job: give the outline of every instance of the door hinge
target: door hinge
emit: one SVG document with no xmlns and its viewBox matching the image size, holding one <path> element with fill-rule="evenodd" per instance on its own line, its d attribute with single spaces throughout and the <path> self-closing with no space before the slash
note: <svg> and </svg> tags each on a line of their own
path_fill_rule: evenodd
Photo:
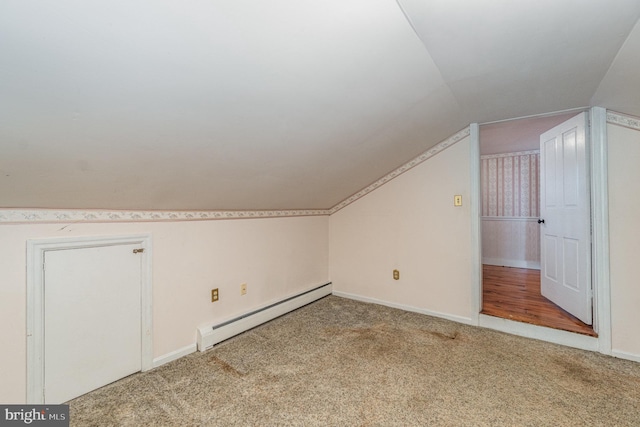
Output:
<svg viewBox="0 0 640 427">
<path fill-rule="evenodd" d="M 144 252 L 144 248 L 141 248 L 137 249 L 133 249 L 133 253 L 135 254 L 139 253 L 143 253 Z"/>
</svg>

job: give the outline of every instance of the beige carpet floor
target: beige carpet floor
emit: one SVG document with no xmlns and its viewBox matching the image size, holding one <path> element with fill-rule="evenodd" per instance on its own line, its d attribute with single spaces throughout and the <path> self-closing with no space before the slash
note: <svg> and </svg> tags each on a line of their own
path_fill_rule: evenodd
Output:
<svg viewBox="0 0 640 427">
<path fill-rule="evenodd" d="M 640 426 L 640 364 L 588 352 L 519 337 L 381 306 L 330 296 L 220 344 L 207 352 L 193 354 L 150 371 L 133 375 L 70 402 L 71 424 L 81 426 L 463 426 Z"/>
</svg>

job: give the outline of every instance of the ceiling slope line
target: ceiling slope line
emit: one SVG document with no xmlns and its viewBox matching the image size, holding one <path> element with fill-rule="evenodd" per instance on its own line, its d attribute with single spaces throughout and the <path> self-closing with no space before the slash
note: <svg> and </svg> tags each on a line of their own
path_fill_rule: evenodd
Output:
<svg viewBox="0 0 640 427">
<path fill-rule="evenodd" d="M 70 223 L 137 222 L 205 221 L 210 220 L 249 219 L 313 216 L 325 216 L 333 214 L 418 165 L 470 135 L 470 127 L 468 126 L 453 135 L 354 194 L 329 209 L 322 209 L 298 210 L 294 209 L 274 210 L 243 210 L 229 211 L 225 210 L 205 211 L 155 211 L 121 210 L 33 209 L 0 209 L 0 224 L 41 223 Z M 640 131 L 640 118 L 609 111 L 607 111 L 607 123 Z"/>
<path fill-rule="evenodd" d="M 620 46 L 614 57 L 599 82 L 598 85 L 591 96 L 590 101 L 590 105 L 597 105 L 598 103 L 596 96 L 600 94 L 601 89 L 610 72 L 614 73 L 613 72 L 618 61 L 624 55 L 623 52 L 626 46 L 632 43 L 631 39 L 635 29 L 640 27 L 640 15 L 635 24 L 625 39 Z"/>
<path fill-rule="evenodd" d="M 427 55 L 433 63 L 435 67 L 438 71 L 438 76 L 440 80 L 444 82 L 447 88 L 451 91 L 451 87 L 447 83 L 440 69 L 434 60 L 425 41 L 421 36 L 416 27 L 413 21 L 405 9 L 400 0 L 395 0 L 397 5 L 405 19 L 420 43 L 424 48 Z M 460 108 L 460 104 L 458 99 L 452 94 L 453 98 L 454 97 L 457 107 Z"/>
<path fill-rule="evenodd" d="M 479 123 L 480 126 L 496 124 L 528 119 L 549 117 L 564 114 L 575 112 L 576 114 L 582 112 L 589 110 L 590 106 L 585 106 L 581 107 L 577 107 L 560 110 L 538 114 L 534 114 L 523 116 L 484 122 Z"/>
<path fill-rule="evenodd" d="M 328 210 L 331 215 L 335 213 L 397 177 L 420 164 L 470 135 L 470 126 L 468 126 L 453 135 L 437 144 L 428 150 L 379 179 L 336 205 Z"/>
<path fill-rule="evenodd" d="M 299 210 L 294 209 L 274 210 L 245 210 L 229 211 L 225 210 L 207 211 L 183 211 L 87 210 L 45 209 L 0 209 L 0 224 L 41 223 L 73 223 L 134 222 L 206 221 L 211 220 L 248 219 L 294 217 L 311 216 L 327 216 L 335 213 L 439 153 L 470 135 L 470 127 L 468 126 L 453 135 L 354 194 L 329 209 L 321 209 Z M 640 131 L 640 118 L 609 111 L 607 111 L 607 123 Z"/>
<path fill-rule="evenodd" d="M 414 24 L 399 0 L 395 0 L 396 3 L 398 7 L 404 16 L 407 22 L 412 29 L 414 33 L 418 38 L 426 49 L 426 44 L 425 46 L 424 42 L 420 36 Z"/>
<path fill-rule="evenodd" d="M 252 210 L 180 211 L 119 210 L 73 209 L 0 209 L 0 224 L 41 223 L 95 223 L 118 222 L 157 222 L 190 221 L 272 218 L 314 216 L 327 216 L 336 212 L 425 161 L 470 135 L 470 127 L 468 126 L 453 135 L 364 188 L 329 209 L 317 209 L 297 210 L 293 209 L 273 210 Z"/>
</svg>

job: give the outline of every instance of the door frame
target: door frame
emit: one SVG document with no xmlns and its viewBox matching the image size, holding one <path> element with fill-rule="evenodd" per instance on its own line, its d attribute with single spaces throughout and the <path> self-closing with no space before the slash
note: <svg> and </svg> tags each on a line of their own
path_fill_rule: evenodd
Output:
<svg viewBox="0 0 640 427">
<path fill-rule="evenodd" d="M 589 121 L 587 133 L 591 213 L 591 227 L 592 231 L 591 242 L 593 309 L 593 328 L 598 334 L 597 339 L 573 333 L 479 314 L 482 308 L 482 276 L 480 199 L 481 195 L 480 182 L 480 156 L 479 123 L 471 123 L 471 147 L 470 151 L 471 193 L 476 196 L 471 198 L 472 265 L 472 300 L 473 320 L 476 325 L 514 334 L 607 354 L 611 354 L 611 308 L 609 270 L 609 246 L 607 168 L 608 160 L 607 156 L 606 109 L 601 107 L 593 107 L 588 110 Z M 582 109 L 559 111 L 552 115 L 574 111 L 578 113 L 587 110 Z M 525 117 L 527 118 L 548 116 L 549 114 Z"/>
<path fill-rule="evenodd" d="M 152 239 L 150 234 L 139 234 L 137 235 L 95 237 L 89 236 L 65 238 L 41 239 L 27 239 L 26 288 L 27 316 L 26 320 L 27 364 L 27 379 L 26 402 L 30 404 L 44 404 L 44 277 L 44 261 L 46 252 L 50 251 L 136 244 L 145 250 L 140 254 L 141 258 L 141 361 L 142 372 L 153 368 L 152 287 Z"/>
</svg>

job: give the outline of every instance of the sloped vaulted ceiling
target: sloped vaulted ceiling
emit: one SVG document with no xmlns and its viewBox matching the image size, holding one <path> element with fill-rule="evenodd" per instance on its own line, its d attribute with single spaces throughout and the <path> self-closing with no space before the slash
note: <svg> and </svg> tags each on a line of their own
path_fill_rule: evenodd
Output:
<svg viewBox="0 0 640 427">
<path fill-rule="evenodd" d="M 280 209 L 329 208 L 396 167 L 414 157 L 471 122 L 481 122 L 586 106 L 594 102 L 605 107 L 623 105 L 629 114 L 640 114 L 640 100 L 619 89 L 625 78 L 640 92 L 637 73 L 628 69 L 638 65 L 640 30 L 634 29 L 640 15 L 640 0 L 587 1 L 581 0 L 494 1 L 410 0 L 303 0 L 85 1 L 5 0 L 0 3 L 0 207 L 139 209 Z"/>
</svg>

